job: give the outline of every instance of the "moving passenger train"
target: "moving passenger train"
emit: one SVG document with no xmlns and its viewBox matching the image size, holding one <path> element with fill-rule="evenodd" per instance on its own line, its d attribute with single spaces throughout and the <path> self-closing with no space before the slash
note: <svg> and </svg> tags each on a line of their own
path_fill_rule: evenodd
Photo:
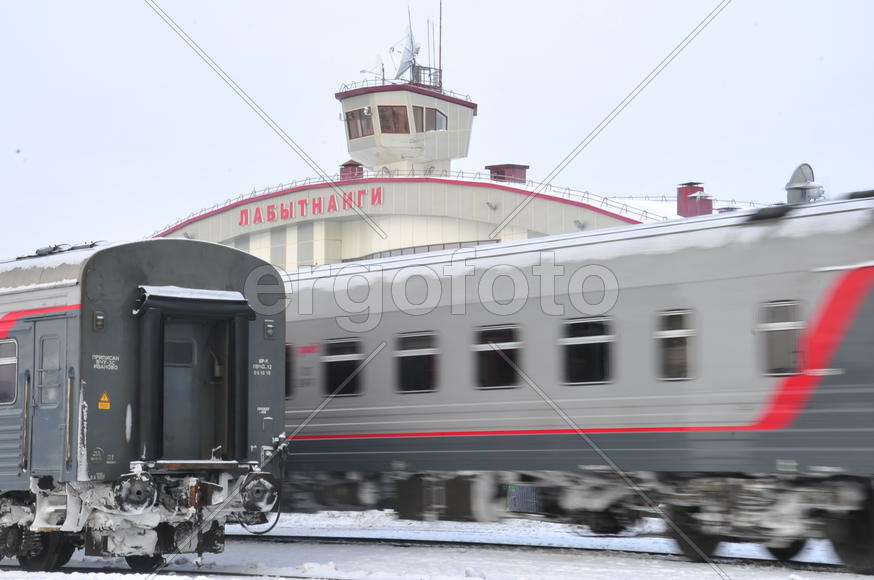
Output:
<svg viewBox="0 0 874 580">
<path fill-rule="evenodd" d="M 285 429 L 291 438 L 283 488 L 283 504 L 290 509 L 394 507 L 401 517 L 480 521 L 521 514 L 589 525 L 598 532 L 617 532 L 644 514 L 666 515 L 685 554 L 694 559 L 708 559 L 721 540 L 761 542 L 781 560 L 795 556 L 809 538 L 829 537 L 850 569 L 874 572 L 874 193 L 862 192 L 840 201 L 782 206 L 661 223 L 288 272 Z"/>
</svg>

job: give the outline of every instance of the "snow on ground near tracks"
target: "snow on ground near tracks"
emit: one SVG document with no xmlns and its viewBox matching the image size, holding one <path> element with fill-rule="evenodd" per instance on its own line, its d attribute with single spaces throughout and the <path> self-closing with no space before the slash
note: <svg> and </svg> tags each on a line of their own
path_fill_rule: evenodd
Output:
<svg viewBox="0 0 874 580">
<path fill-rule="evenodd" d="M 652 536 L 665 533 L 666 525 L 659 519 L 646 519 L 631 531 L 615 536 L 595 536 L 585 527 L 527 519 L 509 519 L 496 523 L 451 522 L 447 521 L 425 522 L 397 519 L 391 510 L 357 512 L 326 511 L 313 514 L 283 514 L 279 523 L 269 535 L 368 538 L 484 543 L 501 543 L 517 545 L 614 550 L 645 552 L 680 553 L 673 539 Z M 841 563 L 828 541 L 810 541 L 808 546 L 795 560 L 802 562 L 837 564 Z M 758 544 L 722 543 L 717 556 L 772 559 L 769 553 Z M 250 535 L 237 526 L 228 526 L 228 534 Z"/>
<path fill-rule="evenodd" d="M 615 579 L 717 580 L 727 577 L 733 580 L 845 580 L 867 578 L 855 575 L 787 569 L 778 565 L 718 564 L 721 574 L 705 564 L 690 563 L 675 555 L 654 557 L 641 553 L 598 552 L 567 549 L 540 549 L 536 546 L 670 552 L 677 552 L 672 541 L 661 537 L 586 537 L 574 526 L 527 520 L 509 520 L 499 524 L 440 522 L 415 522 L 396 520 L 390 512 L 373 511 L 353 513 L 329 512 L 285 515 L 271 535 L 324 536 L 512 543 L 535 547 L 522 550 L 495 546 L 408 547 L 372 544 L 332 544 L 303 541 L 285 544 L 258 541 L 235 527 L 230 527 L 228 540 L 225 553 L 204 555 L 205 567 L 196 569 L 191 556 L 179 557 L 168 566 L 177 580 L 233 579 L 226 574 L 240 574 L 240 578 L 300 577 L 345 580 L 455 580 L 481 578 L 485 580 L 594 580 Z M 100 571 L 107 568 L 125 569 L 124 559 L 84 558 L 79 551 L 69 565 L 94 569 L 94 573 L 25 573 L 17 571 L 0 571 L 0 579 L 14 578 L 65 580 L 144 580 L 150 576 Z M 837 561 L 827 542 L 812 542 L 801 559 L 820 562 Z M 726 544 L 720 554 L 744 557 L 766 557 L 762 547 L 743 544 Z M 664 529 L 660 521 L 648 520 L 636 531 L 644 533 L 659 533 Z"/>
</svg>

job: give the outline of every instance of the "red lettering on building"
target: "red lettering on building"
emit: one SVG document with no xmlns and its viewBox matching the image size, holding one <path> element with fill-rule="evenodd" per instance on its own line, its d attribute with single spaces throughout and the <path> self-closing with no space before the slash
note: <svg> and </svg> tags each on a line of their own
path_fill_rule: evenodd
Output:
<svg viewBox="0 0 874 580">
<path fill-rule="evenodd" d="M 365 188 L 352 192 L 342 192 L 338 194 L 327 194 L 327 199 L 323 196 L 271 204 L 264 207 L 252 207 L 240 210 L 237 226 L 247 226 L 253 224 L 260 224 L 292 219 L 296 217 L 305 217 L 307 213 L 307 206 L 309 205 L 310 214 L 314 216 L 326 213 L 331 213 L 343 210 L 354 209 L 356 205 L 362 208 L 368 201 L 368 192 Z M 369 191 L 369 202 L 370 206 L 382 205 L 384 200 L 382 187 L 372 187 Z"/>
</svg>

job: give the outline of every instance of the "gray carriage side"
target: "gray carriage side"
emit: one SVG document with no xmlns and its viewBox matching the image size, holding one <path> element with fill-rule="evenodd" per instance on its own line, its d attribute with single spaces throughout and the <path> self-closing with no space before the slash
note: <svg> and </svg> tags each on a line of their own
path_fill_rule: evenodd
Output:
<svg viewBox="0 0 874 580">
<path fill-rule="evenodd" d="M 510 243 L 462 252 L 444 252 L 291 272 L 286 280 L 295 297 L 290 311 L 288 338 L 296 347 L 291 395 L 286 404 L 286 426 L 291 431 L 324 400 L 325 356 L 319 349 L 332 339 L 358 339 L 364 356 L 384 348 L 360 373 L 361 392 L 334 400 L 301 434 L 314 437 L 296 443 L 294 468 L 319 471 L 368 470 L 572 469 L 601 461 L 576 435 L 509 435 L 466 437 L 451 433 L 569 428 L 524 382 L 499 390 L 477 389 L 473 345 L 478 328 L 507 323 L 520 328 L 519 367 L 583 428 L 625 431 L 593 435 L 626 469 L 772 471 L 783 458 L 802 468 L 835 465 L 863 473 L 872 472 L 870 429 L 861 427 L 850 437 L 842 427 L 849 406 L 855 406 L 854 420 L 872 419 L 871 383 L 849 384 L 865 369 L 872 370 L 870 359 L 845 349 L 834 359 L 848 374 L 824 379 L 818 392 L 833 399 L 814 398 L 794 429 L 767 431 L 744 430 L 762 416 L 783 378 L 764 373 L 758 315 L 762 304 L 789 299 L 798 303 L 802 325 L 810 325 L 836 282 L 848 272 L 872 263 L 874 201 L 857 199 L 772 210 L 773 215 L 749 212 Z M 518 268 L 531 289 L 539 288 L 532 271 L 545 257 L 569 273 L 591 264 L 608 267 L 621 286 L 616 304 L 607 314 L 613 327 L 613 374 L 607 381 L 573 386 L 563 381 L 560 338 L 564 322 L 592 314 L 574 311 L 566 278 L 557 277 L 553 298 L 566 309 L 563 315 L 544 315 L 539 290 L 508 315 L 497 315 L 477 298 L 479 283 L 491 268 Z M 658 380 L 656 373 L 657 313 L 686 308 L 695 322 L 691 376 L 683 380 Z M 436 390 L 416 394 L 397 391 L 396 337 L 410 331 L 434 332 L 439 352 Z M 435 283 L 442 300 L 415 313 L 399 311 L 391 297 L 397 274 L 412 266 Z M 857 351 L 872 346 L 870 304 L 863 306 L 846 337 Z M 379 315 L 372 329 L 350 332 L 348 307 L 354 300 Z M 332 294 L 365 281 L 381 300 L 368 302 L 363 289 L 342 309 Z M 452 315 L 452 284 L 461 279 L 466 298 L 464 315 Z M 415 304 L 426 296 L 421 279 L 407 298 Z M 427 437 L 403 436 L 431 431 L 451 434 Z M 657 432 L 660 427 L 676 428 L 670 433 Z"/>
<path fill-rule="evenodd" d="M 276 292 L 277 272 L 268 264 L 248 254 L 216 244 L 183 240 L 151 240 L 18 261 L 0 266 L 0 341 L 8 336 L 16 345 L 14 400 L 0 406 L 0 491 L 28 488 L 28 475 L 51 476 L 57 481 L 114 479 L 129 471 L 129 462 L 142 459 L 208 459 L 219 457 L 241 461 L 259 461 L 262 447 L 281 431 L 281 393 L 275 388 L 276 373 L 283 374 L 283 312 L 271 307 L 280 296 Z M 182 388 L 164 398 L 164 380 L 185 371 L 164 368 L 164 330 L 177 331 L 193 319 L 232 320 L 235 313 L 228 311 L 241 305 L 216 299 L 222 292 L 244 296 L 247 320 L 239 319 L 235 330 L 215 324 L 226 341 L 233 335 L 240 341 L 241 359 L 231 360 L 230 350 L 213 354 L 203 345 L 199 358 L 216 357 L 214 363 L 188 366 L 214 369 L 214 376 L 182 377 L 200 387 Z M 160 311 L 159 324 L 171 319 L 176 326 L 162 326 L 151 337 L 153 342 L 144 346 L 145 318 L 133 311 L 145 287 L 183 289 L 182 295 L 152 296 L 151 309 Z M 246 286 L 253 272 L 268 291 L 262 296 L 257 285 Z M 25 423 L 25 398 L 30 402 L 30 421 Z M 159 442 L 144 452 L 147 441 Z M 189 290 L 205 290 L 205 295 L 192 294 Z"/>
<path fill-rule="evenodd" d="M 67 424 L 65 417 L 72 416 L 75 420 L 75 401 L 68 407 L 66 396 L 68 377 L 79 377 L 79 305 L 81 301 L 80 281 L 82 264 L 94 254 L 94 249 L 84 249 L 46 257 L 24 259 L 0 264 L 0 343 L 12 357 L 1 358 L 7 363 L 0 366 L 4 380 L 4 396 L 0 408 L 0 491 L 28 489 L 30 474 L 37 471 L 58 478 L 69 478 L 75 474 L 75 456 L 66 464 L 64 444 L 74 433 L 75 426 Z"/>
</svg>

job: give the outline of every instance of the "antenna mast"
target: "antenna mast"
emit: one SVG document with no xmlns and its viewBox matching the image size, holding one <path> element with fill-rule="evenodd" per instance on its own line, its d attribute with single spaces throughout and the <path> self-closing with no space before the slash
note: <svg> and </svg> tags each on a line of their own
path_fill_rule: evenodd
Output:
<svg viewBox="0 0 874 580">
<path fill-rule="evenodd" d="M 442 77 L 442 0 L 439 0 L 439 30 L 438 53 L 438 68 L 441 72 Z"/>
</svg>

